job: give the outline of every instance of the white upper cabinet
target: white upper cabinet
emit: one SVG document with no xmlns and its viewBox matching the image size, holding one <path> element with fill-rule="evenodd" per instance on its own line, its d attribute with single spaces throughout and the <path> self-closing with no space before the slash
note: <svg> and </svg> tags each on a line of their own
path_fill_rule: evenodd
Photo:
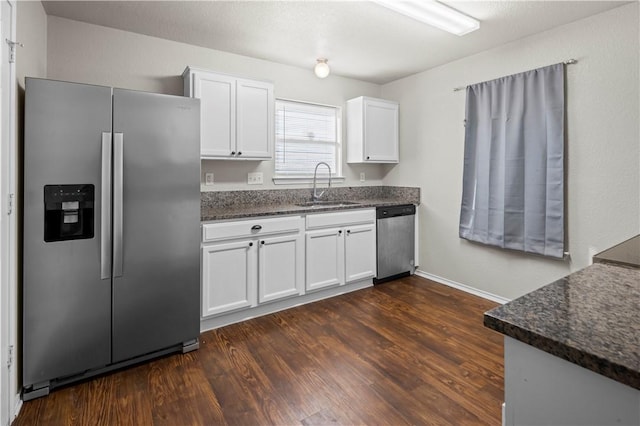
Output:
<svg viewBox="0 0 640 426">
<path fill-rule="evenodd" d="M 367 97 L 359 97 L 347 101 L 347 163 L 399 163 L 399 103 L 391 101 Z"/>
<path fill-rule="evenodd" d="M 192 75 L 193 80 L 191 97 L 199 98 L 201 102 L 201 157 L 230 157 L 236 149 L 236 79 L 232 77 L 201 72 L 196 72 Z"/>
<path fill-rule="evenodd" d="M 272 158 L 272 150 L 273 144 L 275 108 L 272 83 L 244 80 L 238 80 L 236 86 L 236 97 L 237 101 L 236 110 L 236 145 L 238 157 L 268 159 Z"/>
<path fill-rule="evenodd" d="M 230 159 L 263 160 L 272 159 L 274 134 L 274 92 L 272 83 L 238 78 L 233 76 L 188 67 L 183 74 L 185 95 L 201 99 L 201 157 L 205 159 Z"/>
</svg>

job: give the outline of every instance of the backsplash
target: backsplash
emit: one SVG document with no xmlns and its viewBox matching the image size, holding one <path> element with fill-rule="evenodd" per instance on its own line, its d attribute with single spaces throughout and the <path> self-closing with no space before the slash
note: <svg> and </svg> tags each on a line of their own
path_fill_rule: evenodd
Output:
<svg viewBox="0 0 640 426">
<path fill-rule="evenodd" d="M 216 191 L 201 192 L 201 208 L 210 208 L 231 207 L 236 205 L 259 204 L 290 204 L 299 203 L 311 200 L 313 189 L 260 190 Z M 420 188 L 388 186 L 364 186 L 360 187 L 337 187 L 326 190 L 322 198 L 324 200 L 349 200 L 370 199 L 405 198 L 416 204 L 420 204 Z"/>
</svg>

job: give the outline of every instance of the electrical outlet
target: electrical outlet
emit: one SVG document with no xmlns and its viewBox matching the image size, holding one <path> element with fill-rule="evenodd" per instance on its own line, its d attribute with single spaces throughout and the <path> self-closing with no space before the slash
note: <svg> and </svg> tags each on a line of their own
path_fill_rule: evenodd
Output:
<svg viewBox="0 0 640 426">
<path fill-rule="evenodd" d="M 205 174 L 205 185 L 208 186 L 214 185 L 214 173 L 208 172 L 206 173 Z"/>
<path fill-rule="evenodd" d="M 360 175 L 360 180 L 361 182 L 365 182 L 365 172 L 361 172 Z"/>
<path fill-rule="evenodd" d="M 248 173 L 247 183 L 250 185 L 259 185 L 263 184 L 263 173 L 261 172 L 255 172 L 251 173 Z"/>
</svg>

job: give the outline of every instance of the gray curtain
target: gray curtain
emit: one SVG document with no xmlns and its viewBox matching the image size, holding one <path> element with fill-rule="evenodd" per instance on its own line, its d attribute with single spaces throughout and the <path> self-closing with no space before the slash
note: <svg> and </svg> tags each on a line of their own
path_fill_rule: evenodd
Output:
<svg viewBox="0 0 640 426">
<path fill-rule="evenodd" d="M 459 233 L 461 238 L 499 247 L 561 258 L 564 250 L 564 64 L 557 64 L 546 67 L 470 86 L 466 89 L 466 111 L 463 189 Z"/>
</svg>

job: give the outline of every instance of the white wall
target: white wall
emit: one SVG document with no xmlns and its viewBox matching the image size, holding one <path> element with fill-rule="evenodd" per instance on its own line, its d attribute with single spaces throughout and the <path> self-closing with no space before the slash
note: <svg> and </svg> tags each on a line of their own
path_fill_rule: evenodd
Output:
<svg viewBox="0 0 640 426">
<path fill-rule="evenodd" d="M 18 124 L 16 129 L 18 142 L 22 140 L 23 126 L 23 120 L 25 77 L 45 78 L 47 73 L 47 17 L 40 1 L 17 1 L 16 6 L 16 38 L 24 47 L 17 47 L 16 60 L 17 100 L 18 104 L 17 113 Z"/>
<path fill-rule="evenodd" d="M 267 61 L 113 29 L 50 16 L 48 20 L 47 78 L 88 83 L 177 95 L 184 94 L 181 75 L 187 65 L 263 80 L 274 81 L 276 97 L 342 106 L 344 111 L 346 100 L 363 95 L 378 97 L 380 93 L 380 85 L 336 76 L 320 80 L 313 73 L 311 64 L 308 70 Z M 202 172 L 214 171 L 216 185 L 202 190 L 253 189 L 272 189 L 273 161 L 203 161 Z M 359 172 L 365 172 L 367 177 L 366 185 L 380 185 L 385 165 L 348 165 L 343 160 L 343 173 L 346 179 L 343 186 L 363 185 L 359 180 Z M 246 186 L 247 172 L 263 171 L 265 184 L 261 186 Z"/>
<path fill-rule="evenodd" d="M 437 276 L 507 298 L 514 298 L 588 265 L 593 252 L 599 252 L 640 232 L 639 31 L 638 2 L 631 4 L 438 67 L 382 86 L 382 97 L 399 101 L 401 105 L 401 163 L 384 177 L 384 184 L 419 186 L 422 190 L 420 253 L 420 269 Z M 463 165 L 465 91 L 453 92 L 454 88 L 560 62 L 571 58 L 578 59 L 578 64 L 567 66 L 567 73 L 568 245 L 571 261 L 559 261 L 505 251 L 467 242 L 458 237 Z"/>
<path fill-rule="evenodd" d="M 40 1 L 16 1 L 16 38 L 24 47 L 17 47 L 16 56 L 17 104 L 17 139 L 21 145 L 23 130 L 23 122 L 25 77 L 45 78 L 47 74 L 47 17 Z"/>
<path fill-rule="evenodd" d="M 17 40 L 25 45 L 17 50 L 16 71 L 19 87 L 24 90 L 24 76 L 37 77 L 46 77 L 46 64 L 47 58 L 46 54 L 47 42 L 47 18 L 41 2 L 29 1 L 17 1 Z"/>
<path fill-rule="evenodd" d="M 182 94 L 181 74 L 186 64 L 243 76 L 275 81 L 276 96 L 344 106 L 346 100 L 359 95 L 380 96 L 401 102 L 401 163 L 396 166 L 352 166 L 344 163 L 345 185 L 359 185 L 359 172 L 364 171 L 369 179 L 365 184 L 383 184 L 421 187 L 423 203 L 421 207 L 420 268 L 426 272 L 507 298 L 513 298 L 587 265 L 591 255 L 640 232 L 638 64 L 638 4 L 634 3 L 530 37 L 382 86 L 334 76 L 319 81 L 309 70 L 54 17 L 48 17 L 47 77 L 172 94 Z M 491 79 L 562 61 L 574 57 L 580 62 L 567 68 L 568 199 L 567 212 L 570 261 L 557 261 L 475 245 L 457 238 L 462 176 L 464 92 L 452 92 L 454 87 Z M 214 171 L 216 183 L 212 190 L 272 188 L 273 162 L 243 162 L 203 161 L 203 172 Z M 246 186 L 246 173 L 261 170 L 265 176 L 265 186 Z"/>
</svg>

